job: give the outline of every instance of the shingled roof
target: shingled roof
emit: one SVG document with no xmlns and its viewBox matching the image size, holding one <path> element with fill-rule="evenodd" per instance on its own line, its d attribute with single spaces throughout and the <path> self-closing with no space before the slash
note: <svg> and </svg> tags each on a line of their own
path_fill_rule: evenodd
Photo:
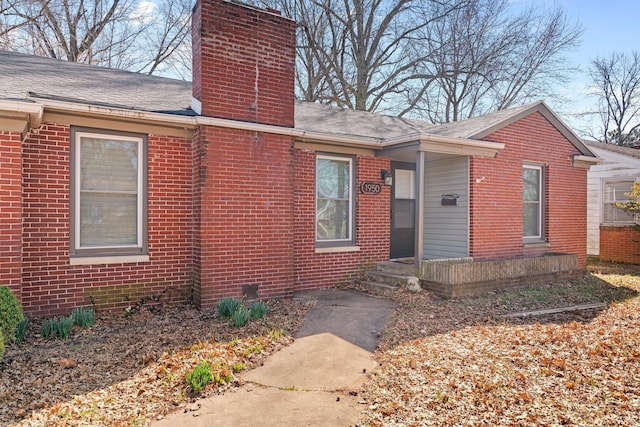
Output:
<svg viewBox="0 0 640 427">
<path fill-rule="evenodd" d="M 197 116 L 196 112 L 191 109 L 191 86 L 190 82 L 47 58 L 0 50 L 0 100 L 32 102 L 43 99 L 129 110 L 159 113 L 180 116 Z M 467 139 L 480 139 L 494 131 L 536 111 L 541 112 L 585 155 L 594 156 L 583 143 L 544 103 L 540 102 L 500 111 L 483 116 L 442 125 L 433 125 L 422 121 L 351 110 L 302 101 L 295 101 L 295 129 L 307 132 L 315 132 L 327 135 L 351 136 L 382 142 L 412 135 L 433 135 L 451 138 Z"/>
<path fill-rule="evenodd" d="M 640 149 L 636 148 L 626 147 L 608 143 L 604 143 L 596 141 L 591 141 L 585 140 L 584 142 L 591 147 L 602 149 L 640 159 Z"/>
</svg>

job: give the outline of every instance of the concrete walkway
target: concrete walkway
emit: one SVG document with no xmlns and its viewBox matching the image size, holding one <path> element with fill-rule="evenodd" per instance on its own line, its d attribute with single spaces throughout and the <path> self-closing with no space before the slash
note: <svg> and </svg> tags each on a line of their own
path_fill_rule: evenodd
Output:
<svg viewBox="0 0 640 427">
<path fill-rule="evenodd" d="M 309 310 L 294 343 L 268 358 L 263 366 L 244 373 L 240 378 L 246 383 L 235 391 L 197 401 L 187 409 L 171 414 L 152 425 L 156 427 L 171 426 L 191 427 L 200 426 L 349 426 L 357 423 L 361 408 L 357 402 L 361 398 L 348 393 L 359 388 L 366 380 L 367 375 L 378 366 L 371 355 L 377 344 L 379 334 L 384 328 L 395 302 L 354 292 L 334 290 L 321 290 L 297 294 L 295 298 L 316 301 L 316 305 Z"/>
</svg>

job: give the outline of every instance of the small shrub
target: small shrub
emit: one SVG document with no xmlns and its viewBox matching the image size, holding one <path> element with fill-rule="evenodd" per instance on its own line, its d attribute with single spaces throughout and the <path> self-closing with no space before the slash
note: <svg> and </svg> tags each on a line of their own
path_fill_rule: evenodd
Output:
<svg viewBox="0 0 640 427">
<path fill-rule="evenodd" d="M 42 338 L 56 338 L 65 339 L 69 334 L 75 322 L 72 316 L 67 317 L 63 317 L 61 318 L 55 317 L 44 322 L 42 326 L 41 333 Z"/>
<path fill-rule="evenodd" d="M 235 373 L 241 372 L 241 371 L 245 369 L 245 365 L 244 364 L 239 362 L 239 363 L 234 364 L 232 368 Z"/>
<path fill-rule="evenodd" d="M 26 318 L 24 320 L 19 323 L 16 327 L 16 342 L 19 343 L 23 343 L 25 340 L 26 332 L 30 323 L 30 319 Z"/>
<path fill-rule="evenodd" d="M 210 383 L 213 379 L 211 365 L 206 361 L 204 362 L 199 362 L 196 366 L 193 371 L 186 373 L 186 379 L 187 383 L 192 389 L 193 393 L 197 394 L 201 392 L 206 385 Z"/>
<path fill-rule="evenodd" d="M 4 340 L 2 330 L 0 330 L 0 358 L 1 360 L 3 356 L 5 351 Z"/>
<path fill-rule="evenodd" d="M 222 298 L 217 304 L 218 313 L 222 319 L 230 318 L 237 309 L 242 306 L 242 302 L 233 298 Z"/>
<path fill-rule="evenodd" d="M 7 286 L 0 286 L 0 329 L 3 333 L 4 338 L 7 342 L 14 340 L 17 324 L 24 320 L 24 316 L 21 305 L 20 303 Z"/>
<path fill-rule="evenodd" d="M 231 321 L 234 326 L 239 327 L 246 325 L 249 319 L 250 315 L 250 311 L 243 306 L 241 304 L 231 315 Z"/>
<path fill-rule="evenodd" d="M 219 385 L 224 385 L 233 381 L 233 377 L 234 376 L 229 373 L 224 373 L 220 374 L 216 374 L 214 378 L 214 382 Z"/>
<path fill-rule="evenodd" d="M 263 317 L 267 314 L 268 310 L 268 308 L 267 304 L 261 301 L 258 301 L 253 303 L 250 308 L 250 314 L 252 319 L 259 319 Z"/>
<path fill-rule="evenodd" d="M 79 325 L 81 327 L 87 327 L 92 326 L 95 322 L 95 310 L 91 308 L 82 307 L 78 307 L 73 310 L 72 315 L 71 315 L 73 319 L 75 324 Z"/>
</svg>

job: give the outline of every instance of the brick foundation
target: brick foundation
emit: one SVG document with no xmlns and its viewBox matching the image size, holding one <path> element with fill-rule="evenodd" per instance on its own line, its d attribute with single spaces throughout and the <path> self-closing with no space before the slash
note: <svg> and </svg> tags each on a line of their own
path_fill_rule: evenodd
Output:
<svg viewBox="0 0 640 427">
<path fill-rule="evenodd" d="M 600 254 L 599 256 L 601 261 L 626 263 L 633 264 L 640 264 L 640 226 L 608 226 L 600 225 Z"/>
</svg>

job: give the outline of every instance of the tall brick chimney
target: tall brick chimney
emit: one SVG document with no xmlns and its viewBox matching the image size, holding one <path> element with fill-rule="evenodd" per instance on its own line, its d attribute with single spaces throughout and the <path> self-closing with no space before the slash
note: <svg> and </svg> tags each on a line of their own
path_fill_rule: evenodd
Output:
<svg viewBox="0 0 640 427">
<path fill-rule="evenodd" d="M 203 123 L 198 129 L 193 139 L 194 177 L 194 256 L 193 297 L 196 304 L 204 308 L 212 307 L 221 297 L 245 297 L 249 299 L 290 295 L 295 287 L 294 264 L 294 142 L 291 136 L 275 133 L 214 126 Z M 294 126 L 295 23 L 271 11 L 259 10 L 237 2 L 221 0 L 198 0 L 193 13 L 193 106 L 205 116 L 287 127 Z"/>
<path fill-rule="evenodd" d="M 192 31 L 193 67 L 193 97 L 201 115 L 289 127 L 294 126 L 295 22 L 269 10 L 263 11 L 235 1 L 219 0 L 198 0 L 193 12 Z"/>
</svg>

